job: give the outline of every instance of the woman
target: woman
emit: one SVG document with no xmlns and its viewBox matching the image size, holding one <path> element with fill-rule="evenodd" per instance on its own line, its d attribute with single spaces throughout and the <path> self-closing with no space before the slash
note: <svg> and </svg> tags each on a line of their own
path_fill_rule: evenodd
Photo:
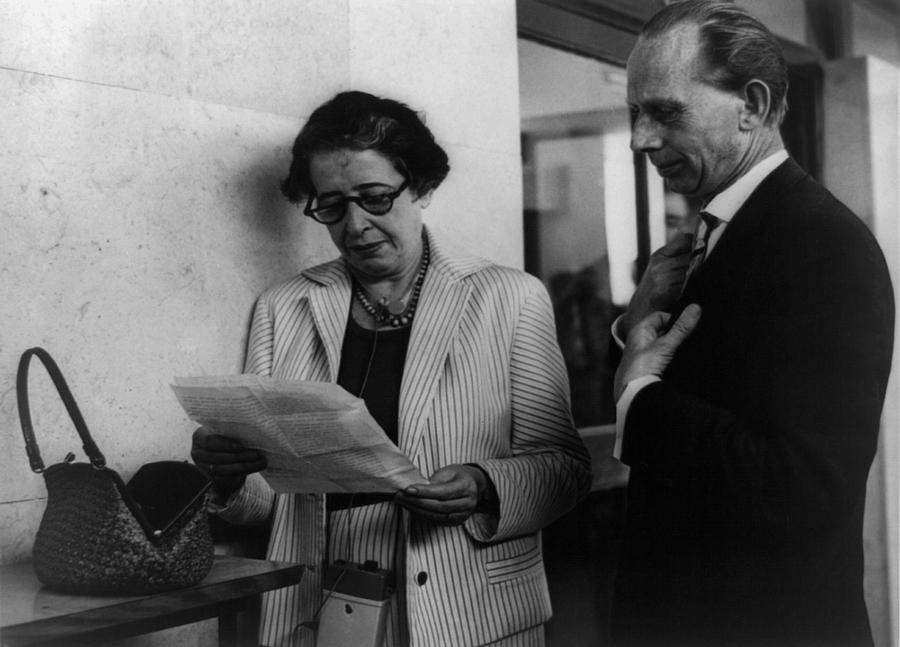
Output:
<svg viewBox="0 0 900 647">
<path fill-rule="evenodd" d="M 542 284 L 530 275 L 480 259 L 449 257 L 423 225 L 422 213 L 449 170 L 447 157 L 416 113 L 403 104 L 358 92 L 344 92 L 315 110 L 295 141 L 291 170 L 282 188 L 291 202 L 305 201 L 304 213 L 326 226 L 341 258 L 310 269 L 263 294 L 256 305 L 248 346 L 246 372 L 289 379 L 335 382 L 364 400 L 379 425 L 430 480 L 390 496 L 275 495 L 256 472 L 266 466 L 261 456 L 203 428 L 195 432 L 191 456 L 214 479 L 218 515 L 237 524 L 273 521 L 268 558 L 310 565 L 300 585 L 265 596 L 260 641 L 267 645 L 310 644 L 321 599 L 323 565 L 339 559 L 360 563 L 371 560 L 394 573 L 396 584 L 384 645 L 540 645 L 551 612 L 540 549 L 539 530 L 572 507 L 590 488 L 589 457 L 571 421 L 566 374 L 556 341 L 550 303 Z"/>
</svg>

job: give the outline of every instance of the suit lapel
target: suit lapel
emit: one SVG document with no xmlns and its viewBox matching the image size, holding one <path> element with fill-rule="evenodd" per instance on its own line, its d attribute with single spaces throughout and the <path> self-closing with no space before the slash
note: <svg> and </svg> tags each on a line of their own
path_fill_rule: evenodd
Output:
<svg viewBox="0 0 900 647">
<path fill-rule="evenodd" d="M 443 254 L 429 233 L 432 260 L 423 285 L 421 298 L 415 316 L 404 368 L 400 394 L 399 445 L 409 456 L 413 456 L 421 440 L 445 365 L 461 327 L 472 289 L 463 279 L 487 264 L 483 259 L 454 259 Z M 318 285 L 309 291 L 308 299 L 313 321 L 327 358 L 330 382 L 336 380 L 340 365 L 340 358 L 352 290 L 348 271 L 340 260 L 307 271 L 303 274 Z"/>
<path fill-rule="evenodd" d="M 337 379 L 344 334 L 347 323 L 351 293 L 351 286 L 348 272 L 340 266 L 341 260 L 318 268 L 313 272 L 307 272 L 306 276 L 320 285 L 310 290 L 308 298 L 313 321 L 326 354 L 329 374 L 328 379 L 333 382 Z"/>
<path fill-rule="evenodd" d="M 773 227 L 777 228 L 785 215 L 781 206 L 784 200 L 784 193 L 805 176 L 805 172 L 793 160 L 788 159 L 765 178 L 753 192 L 727 225 L 720 239 L 697 273 L 687 284 L 676 312 L 680 312 L 687 304 L 700 301 L 711 289 L 715 292 L 715 286 L 726 286 L 732 291 L 738 289 L 750 278 L 748 272 L 754 265 L 760 250 L 769 248 L 763 241 Z"/>
<path fill-rule="evenodd" d="M 423 285 L 421 300 L 414 320 L 401 387 L 400 399 L 399 444 L 410 457 L 414 456 L 425 429 L 429 407 L 435 396 L 439 381 L 449 354 L 458 333 L 471 291 L 470 287 L 460 279 L 463 275 L 453 262 L 441 254 L 432 241 L 432 262 Z"/>
</svg>

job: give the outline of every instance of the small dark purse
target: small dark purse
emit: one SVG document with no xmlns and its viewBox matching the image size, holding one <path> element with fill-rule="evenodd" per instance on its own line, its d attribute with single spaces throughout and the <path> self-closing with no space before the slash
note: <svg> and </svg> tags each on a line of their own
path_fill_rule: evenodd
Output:
<svg viewBox="0 0 900 647">
<path fill-rule="evenodd" d="M 117 472 L 107 467 L 105 459 L 92 439 L 73 397 L 57 365 L 47 352 L 39 347 L 23 352 L 17 372 L 17 395 L 19 415 L 31 469 L 44 476 L 47 489 L 47 504 L 34 543 L 33 560 L 36 576 L 46 586 L 54 590 L 85 595 L 142 595 L 191 586 L 205 577 L 213 564 L 213 547 L 206 508 L 206 494 L 211 482 L 195 467 L 187 462 L 165 461 L 144 464 L 126 485 Z M 73 462 L 75 456 L 70 453 L 64 461 L 45 468 L 35 440 L 28 400 L 28 366 L 32 356 L 38 357 L 45 366 L 77 430 L 90 463 Z"/>
</svg>

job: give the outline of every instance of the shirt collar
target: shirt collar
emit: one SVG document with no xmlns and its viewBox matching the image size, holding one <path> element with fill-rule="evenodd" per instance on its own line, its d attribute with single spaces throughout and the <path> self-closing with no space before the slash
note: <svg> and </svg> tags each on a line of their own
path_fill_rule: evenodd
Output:
<svg viewBox="0 0 900 647">
<path fill-rule="evenodd" d="M 726 222 L 730 221 L 750 195 L 769 174 L 788 158 L 788 152 L 783 149 L 760 161 L 731 185 L 713 198 L 702 210 L 707 212 Z"/>
</svg>

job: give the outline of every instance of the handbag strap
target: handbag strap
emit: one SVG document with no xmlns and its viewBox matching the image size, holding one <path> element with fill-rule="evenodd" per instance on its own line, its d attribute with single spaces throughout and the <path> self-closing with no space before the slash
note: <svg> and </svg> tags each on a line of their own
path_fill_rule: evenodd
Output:
<svg viewBox="0 0 900 647">
<path fill-rule="evenodd" d="M 16 388 L 19 416 L 31 469 L 37 473 L 43 472 L 44 468 L 33 429 L 28 398 L 28 372 L 30 359 L 35 356 L 43 363 L 55 386 L 83 443 L 83 449 L 94 467 L 100 469 L 105 467 L 106 460 L 94 442 L 85 423 L 82 415 L 59 368 L 47 351 L 38 346 L 25 351 L 21 357 L 18 367 Z"/>
</svg>

